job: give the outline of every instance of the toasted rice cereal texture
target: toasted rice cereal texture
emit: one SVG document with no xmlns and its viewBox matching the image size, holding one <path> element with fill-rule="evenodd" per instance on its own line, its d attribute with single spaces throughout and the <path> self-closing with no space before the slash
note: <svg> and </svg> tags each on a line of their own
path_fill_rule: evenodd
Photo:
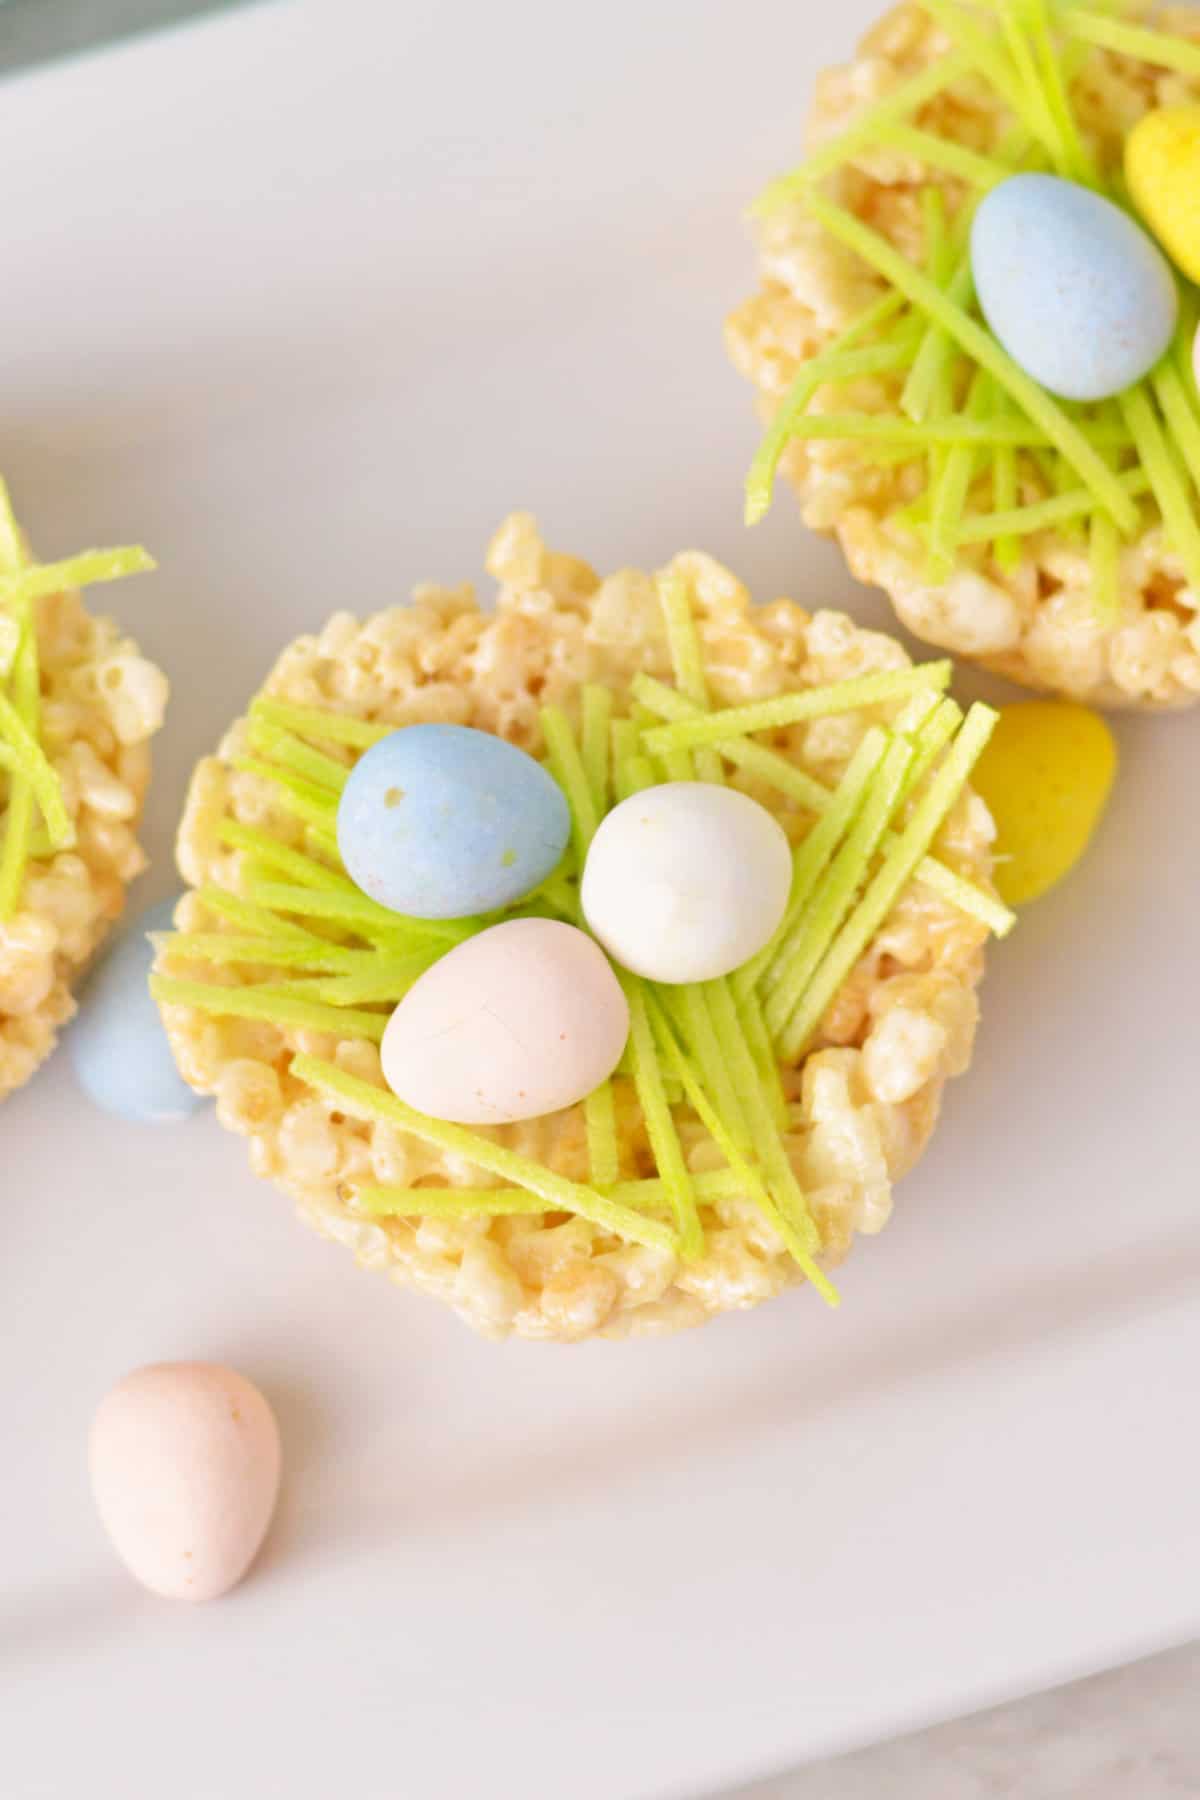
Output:
<svg viewBox="0 0 1200 1800">
<path fill-rule="evenodd" d="M 920 491 L 918 471 L 869 465 L 850 442 L 791 443 L 781 465 L 799 493 L 805 523 L 838 536 L 855 578 L 885 589 L 905 625 L 919 637 L 1026 684 L 1106 707 L 1165 708 L 1193 704 L 1200 695 L 1200 596 L 1191 591 L 1157 524 L 1122 550 L 1120 576 L 1122 615 L 1114 627 L 1094 616 L 1086 544 L 1058 530 L 1026 538 L 1026 558 L 1012 574 L 1001 571 L 985 546 L 963 546 L 957 570 L 943 587 L 927 585 L 922 547 L 890 519 Z M 762 288 L 727 321 L 727 342 L 734 361 L 760 392 L 764 417 L 771 415 L 799 368 L 885 291 L 880 279 L 796 205 L 764 219 L 761 235 Z M 809 134 L 811 149 L 838 134 L 868 105 L 950 50 L 950 40 L 918 5 L 903 4 L 888 13 L 865 38 L 853 63 L 827 72 L 818 81 Z M 1146 111 L 1200 99 L 1200 82 L 1098 49 L 1088 55 L 1072 91 L 1076 115 L 1106 170 L 1119 169 L 1125 137 Z M 915 261 L 924 256 L 919 194 L 927 178 L 926 166 L 893 151 L 855 157 L 832 178 L 831 195 Z M 959 84 L 921 110 L 913 122 L 984 153 L 996 147 L 1009 118 L 983 83 Z M 812 410 L 894 412 L 903 377 L 879 376 L 819 391 Z M 1157 29 L 1200 40 L 1200 14 L 1190 8 L 1168 8 L 1149 20 Z M 963 186 L 939 171 L 936 178 L 953 200 Z M 1044 497 L 1025 472 L 1022 503 Z"/>
<path fill-rule="evenodd" d="M 444 1300 L 482 1334 L 561 1340 L 663 1333 L 763 1301 L 802 1277 L 751 1204 L 740 1199 L 703 1208 L 708 1250 L 699 1263 L 621 1241 L 580 1218 L 377 1219 L 355 1205 L 356 1184 L 489 1185 L 490 1179 L 384 1124 L 353 1121 L 289 1074 L 290 1055 L 305 1050 L 383 1088 L 378 1051 L 371 1043 L 211 1016 L 174 1005 L 163 1010 L 184 1077 L 215 1098 L 222 1123 L 249 1138 L 252 1167 L 290 1193 L 315 1229 L 347 1245 L 360 1262 Z M 628 569 L 601 581 L 583 562 L 545 550 L 529 516 L 514 515 L 493 539 L 487 568 L 502 583 L 495 612 L 480 611 L 471 588 L 418 588 L 412 603 L 361 622 L 343 612 L 284 652 L 265 685 L 271 696 L 387 722 L 451 721 L 497 733 L 539 754 L 539 706 L 559 702 L 576 718 L 579 685 L 602 681 L 615 692 L 618 713 L 635 671 L 670 677 L 670 663 L 652 578 Z M 794 1119 L 786 1144 L 819 1226 L 826 1265 L 837 1264 L 857 1232 L 878 1232 L 891 1212 L 892 1183 L 915 1162 L 933 1127 L 946 1078 L 967 1068 L 975 1029 L 984 928 L 914 883 L 830 1009 L 814 1053 L 784 1073 Z M 688 575 L 715 701 L 730 705 L 909 661 L 898 644 L 831 611 L 810 615 L 786 600 L 752 611 L 744 588 L 709 557 L 688 552 L 672 565 Z M 274 805 L 272 786 L 228 766 L 244 742 L 244 720 L 195 772 L 178 843 L 186 882 L 237 887 L 243 857 L 222 847 L 214 828 L 229 815 L 298 844 L 297 824 Z M 867 725 L 891 710 L 879 708 L 783 731 L 777 744 L 817 777 L 835 782 Z M 589 1175 L 581 1106 L 541 1119 L 488 1133 L 576 1179 Z M 966 793 L 947 822 L 938 853 L 972 880 L 989 881 L 991 821 L 982 802 Z M 616 1082 L 624 1174 L 653 1174 L 653 1162 L 627 1082 Z M 678 1127 L 693 1168 L 720 1166 L 720 1157 L 689 1111 L 677 1108 Z M 160 969 L 195 980 L 237 981 L 246 975 L 161 953 Z M 181 928 L 210 932 L 224 927 L 193 892 L 176 913 Z M 778 794 L 749 785 L 796 837 L 812 820 L 780 809 Z"/>
<path fill-rule="evenodd" d="M 0 1099 L 25 1083 L 54 1047 L 58 1030 L 75 1012 L 70 985 L 122 912 L 126 888 L 147 865 L 135 835 L 150 777 L 149 741 L 162 725 L 168 691 L 167 679 L 108 618 L 91 618 L 76 592 L 65 592 L 37 601 L 35 617 L 41 669 L 43 747 L 60 777 L 65 805 L 76 825 L 77 841 L 74 849 L 29 862 L 18 911 L 0 926 Z"/>
</svg>

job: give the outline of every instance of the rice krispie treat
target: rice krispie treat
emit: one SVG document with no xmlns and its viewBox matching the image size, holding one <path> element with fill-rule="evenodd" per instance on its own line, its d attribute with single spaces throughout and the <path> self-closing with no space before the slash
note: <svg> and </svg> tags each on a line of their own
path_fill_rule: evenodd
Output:
<svg viewBox="0 0 1200 1800">
<path fill-rule="evenodd" d="M 181 1072 L 249 1142 L 253 1168 L 292 1195 L 308 1222 L 396 1280 L 441 1298 L 485 1335 L 570 1340 L 666 1332 L 757 1303 L 806 1278 L 832 1300 L 828 1276 L 858 1233 L 878 1233 L 891 1212 L 893 1183 L 914 1164 L 934 1127 L 945 1082 L 970 1062 L 985 938 L 1012 923 L 990 885 L 991 818 L 964 782 L 995 717 L 945 698 L 948 663 L 912 667 L 900 645 L 833 612 L 807 613 L 785 599 L 757 609 L 731 573 L 700 553 L 681 554 L 657 577 L 626 569 L 601 580 L 583 561 L 545 549 L 530 517 L 513 515 L 494 538 L 486 564 L 501 586 L 494 611 L 481 611 L 471 588 L 419 587 L 411 603 L 361 621 L 343 612 L 285 650 L 248 713 L 195 772 L 177 846 L 186 894 L 152 980 Z M 624 1016 L 595 1089 L 551 1112 L 498 1125 L 445 1122 L 492 1115 L 447 1107 L 436 1118 L 397 1097 L 395 1030 L 467 951 L 479 971 L 488 940 L 506 932 L 514 954 L 571 929 L 582 980 L 606 982 Z M 545 764 L 567 803 L 568 851 L 532 894 L 480 918 L 406 917 L 368 896 L 379 862 L 344 855 L 368 760 L 386 750 L 382 806 L 402 810 L 412 796 L 399 762 L 437 749 L 429 724 L 504 740 Z M 672 785 L 752 827 L 742 855 L 780 827 L 787 874 L 769 939 L 724 977 L 647 979 L 616 962 L 606 972 L 589 920 L 609 951 L 593 857 L 626 803 L 659 804 Z M 479 1004 L 480 1031 L 511 1030 L 517 1070 L 546 997 L 531 979 L 527 1012 L 494 1018 Z M 428 842 L 422 837 L 395 873 L 420 887 Z M 410 1084 L 446 1074 L 431 1031 L 428 1069 L 408 1068 Z M 645 883 L 646 915 L 655 910 L 647 865 L 629 876 Z"/>
<path fill-rule="evenodd" d="M 1138 0 L 1092 12 L 1043 0 L 1007 0 L 1003 7 L 919 0 L 892 9 L 865 38 L 854 61 L 820 78 L 811 121 L 809 162 L 771 185 L 756 203 L 764 284 L 727 322 L 731 357 L 758 390 L 771 426 L 748 481 L 748 518 L 766 511 L 777 466 L 797 488 L 806 524 L 838 536 L 855 577 L 885 589 L 903 622 L 918 636 L 1019 681 L 1104 706 L 1184 707 L 1200 697 L 1200 531 L 1196 522 L 1200 459 L 1200 404 L 1193 367 L 1197 289 L 1179 277 L 1178 327 L 1168 352 L 1137 384 L 1094 405 L 1020 385 L 977 300 L 970 238 L 983 200 L 1017 172 L 1050 174 L 1128 207 L 1122 164 L 1129 135 L 1146 116 L 1187 123 L 1175 109 L 1200 100 L 1200 14 L 1188 7 L 1153 10 Z M 1042 258 L 1033 244 L 1012 279 L 1034 299 Z M 1098 278 L 1088 292 L 1103 298 L 1112 284 Z"/>
<path fill-rule="evenodd" d="M 155 566 L 141 550 L 94 551 L 44 567 L 31 561 L 0 483 L 0 1099 L 25 1083 L 53 1048 L 59 1029 L 75 1012 L 70 986 L 122 911 L 126 887 L 146 866 L 136 833 L 150 774 L 149 740 L 161 726 L 168 692 L 167 680 L 109 618 L 93 618 L 80 602 L 78 587 Z"/>
</svg>

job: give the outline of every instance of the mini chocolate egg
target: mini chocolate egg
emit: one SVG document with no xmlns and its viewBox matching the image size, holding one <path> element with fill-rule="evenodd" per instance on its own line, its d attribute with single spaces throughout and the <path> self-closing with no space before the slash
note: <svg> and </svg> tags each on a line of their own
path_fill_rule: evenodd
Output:
<svg viewBox="0 0 1200 1800">
<path fill-rule="evenodd" d="M 166 900 L 152 907 L 124 929 L 88 977 L 79 995 L 80 1012 L 66 1035 L 67 1050 L 78 1084 L 94 1105 L 116 1117 L 132 1123 L 160 1123 L 184 1120 L 205 1102 L 179 1076 L 157 1006 L 147 987 L 154 953 L 146 933 L 171 930 L 175 900 Z"/>
<path fill-rule="evenodd" d="M 523 898 L 552 872 L 563 855 L 571 830 L 566 798 L 550 774 L 523 750 L 489 733 L 452 724 L 420 724 L 402 728 L 380 740 L 363 755 L 346 782 L 337 813 L 338 846 L 347 871 L 364 893 L 396 912 L 419 918 L 446 919 L 493 911 Z"/>
<path fill-rule="evenodd" d="M 990 191 L 979 206 L 971 231 L 971 259 L 978 300 L 992 332 L 1017 363 L 1049 392 L 1074 401 L 1098 401 L 1123 391 L 1146 375 L 1168 348 L 1178 319 L 1178 292 L 1171 268 L 1153 241 L 1126 212 L 1094 191 L 1055 176 L 1031 173 L 1013 176 Z"/>
<path fill-rule="evenodd" d="M 501 922 L 457 946 L 422 975 L 399 1004 L 386 1029 L 381 1046 L 382 1071 L 393 1093 L 412 1107 L 434 1118 L 465 1124 L 499 1124 L 546 1115 L 583 1099 L 609 1076 L 622 1055 L 630 1026 L 626 998 L 602 951 L 585 933 L 559 921 L 532 918 Z"/>
<path fill-rule="evenodd" d="M 632 795 L 604 818 L 592 842 L 582 878 L 581 899 L 588 926 L 615 961 L 637 974 L 669 985 L 707 980 L 727 974 L 756 954 L 771 938 L 786 910 L 792 875 L 792 857 L 786 834 L 768 810 L 735 789 L 702 782 L 673 782 Z"/>
<path fill-rule="evenodd" d="M 1091 709 L 1066 701 L 1027 701 L 1003 707 L 994 732 L 971 775 L 972 784 L 988 806 L 996 826 L 994 881 L 1005 902 L 1016 907 L 1037 898 L 1068 874 L 1083 855 L 1103 813 L 1117 770 L 1117 749 L 1105 720 Z"/>
<path fill-rule="evenodd" d="M 224 1594 L 243 1577 L 262 1544 L 275 1507 L 282 1465 L 279 1435 L 273 1412 L 258 1389 L 234 1370 L 217 1365 L 184 1362 L 146 1366 L 124 1377 L 102 1400 L 92 1423 L 89 1456 L 92 1491 L 101 1520 L 116 1552 L 138 1582 L 163 1597 L 202 1601 Z"/>
<path fill-rule="evenodd" d="M 1200 281 L 1200 106 L 1190 105 L 1159 109 L 1145 115 L 1126 140 L 1124 166 L 1130 194 L 1143 219 L 1180 269 L 1194 281 Z"/>
</svg>

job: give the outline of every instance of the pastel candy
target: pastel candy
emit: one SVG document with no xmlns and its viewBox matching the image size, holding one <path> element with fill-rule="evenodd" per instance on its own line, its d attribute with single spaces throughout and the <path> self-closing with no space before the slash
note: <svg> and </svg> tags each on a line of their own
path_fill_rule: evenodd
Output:
<svg viewBox="0 0 1200 1800">
<path fill-rule="evenodd" d="M 1130 193 L 1143 219 L 1180 269 L 1194 280 L 1200 281 L 1200 105 L 1160 109 L 1146 115 L 1129 135 L 1125 149 L 1125 171 Z"/>
<path fill-rule="evenodd" d="M 1020 905 L 1040 896 L 1064 877 L 1083 855 L 1105 808 L 1117 767 L 1117 750 L 1109 727 L 1097 713 L 1078 704 L 1059 701 L 1031 701 L 1002 707 L 997 726 L 972 775 L 972 784 L 988 805 L 997 826 L 995 884 L 1009 905 Z"/>
<path fill-rule="evenodd" d="M 348 874 L 363 891 L 384 906 L 404 915 L 434 919 L 464 917 L 499 909 L 525 897 L 552 872 L 563 855 L 571 830 L 566 798 L 550 774 L 523 750 L 489 733 L 451 724 L 421 724 L 401 728 L 372 746 L 355 766 L 344 788 L 337 815 L 338 846 Z"/>
<path fill-rule="evenodd" d="M 163 1123 L 186 1119 L 204 1103 L 178 1073 L 157 1007 L 149 992 L 148 983 L 154 953 L 146 933 L 171 930 L 175 899 L 154 905 L 123 930 L 87 978 L 79 995 L 80 1012 L 66 1035 L 67 1050 L 78 1083 L 92 1103 L 110 1115 L 135 1123 Z"/>
<path fill-rule="evenodd" d="M 1020 174 L 1001 183 L 986 196 L 975 215 L 971 240 L 972 266 L 979 303 L 994 335 L 1019 365 L 1052 394 L 1076 401 L 1097 401 L 1119 393 L 1145 376 L 1169 346 L 1178 318 L 1178 292 L 1171 268 L 1153 241 L 1130 216 L 1107 199 L 1075 183 L 1044 174 Z"/>
<path fill-rule="evenodd" d="M 268 1402 L 252 1383 L 232 1369 L 204 1363 L 163 1363 L 135 1370 L 104 1397 L 92 1423 L 89 1459 L 93 1495 L 101 1520 L 117 1554 L 138 1582 L 163 1597 L 202 1602 L 225 1593 L 241 1579 L 261 1546 L 274 1509 L 280 1481 L 281 1451 L 278 1427 Z"/>
<path fill-rule="evenodd" d="M 786 909 L 792 878 L 792 857 L 786 834 L 769 811 L 734 788 L 699 782 L 672 782 L 633 795 L 606 816 L 592 841 L 581 884 L 581 900 L 589 928 L 617 962 L 638 975 L 672 985 L 707 980 L 729 973 L 754 956 L 772 936 Z"/>
<path fill-rule="evenodd" d="M 417 1110 L 437 1119 L 466 1124 L 499 1124 L 546 1115 L 583 1099 L 609 1076 L 622 1055 L 629 1029 L 628 1004 L 609 963 L 592 939 L 571 925 L 549 919 L 531 918 L 503 922 L 472 937 L 435 963 L 411 988 L 390 1019 L 380 1048 L 383 1073 L 394 1094 Z"/>
</svg>

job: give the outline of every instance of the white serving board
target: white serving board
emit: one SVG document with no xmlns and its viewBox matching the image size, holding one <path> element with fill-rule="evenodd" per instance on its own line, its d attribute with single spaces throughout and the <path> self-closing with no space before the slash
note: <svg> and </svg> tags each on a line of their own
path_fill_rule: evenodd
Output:
<svg viewBox="0 0 1200 1800">
<path fill-rule="evenodd" d="M 0 1539 L 0 1786 L 16 1800 L 116 1797 L 473 1800 L 659 1800 L 681 1797 L 1063 1678 L 1189 1636 L 1200 1621 L 1196 1509 L 1197 1219 L 1197 731 L 1195 717 L 1121 723 L 1124 776 L 1095 854 L 992 958 L 979 1053 L 889 1231 L 850 1262 L 837 1317 L 803 1293 L 671 1342 L 564 1349 L 481 1343 L 435 1304 L 402 1294 L 305 1232 L 208 1114 L 176 1130 L 126 1130 L 85 1109 L 62 1058 L 0 1112 L 3 1506 Z M 148 899 L 171 888 L 170 841 L 188 769 L 257 685 L 279 645 L 338 607 L 377 608 L 420 579 L 475 575 L 489 531 L 515 505 L 536 510 L 553 540 L 608 567 L 700 544 L 732 562 L 758 591 L 884 616 L 783 502 L 754 535 L 739 525 L 739 477 L 756 438 L 749 398 L 721 351 L 720 318 L 754 278 L 739 209 L 761 179 L 794 159 L 810 75 L 847 50 L 869 0 L 828 9 L 773 0 L 452 6 L 268 5 L 5 84 L 0 111 L 5 193 L 0 457 L 43 554 L 140 536 L 163 571 L 110 597 L 177 684 L 150 810 Z M 195 1612 L 142 1596 L 115 1565 L 91 1511 L 83 1463 L 86 1422 L 104 1386 L 133 1364 L 181 1355 L 228 1359 L 260 1380 L 281 1411 L 289 1474 L 266 1561 L 228 1602 Z"/>
</svg>

